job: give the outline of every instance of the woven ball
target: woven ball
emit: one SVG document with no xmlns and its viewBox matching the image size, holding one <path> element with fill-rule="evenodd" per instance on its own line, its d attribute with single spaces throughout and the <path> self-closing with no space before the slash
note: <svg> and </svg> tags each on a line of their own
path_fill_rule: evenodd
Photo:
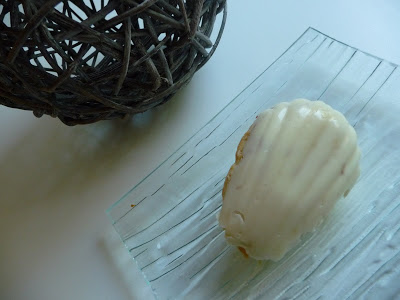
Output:
<svg viewBox="0 0 400 300">
<path fill-rule="evenodd" d="M 121 118 L 143 112 L 167 101 L 174 93 L 191 79 L 194 73 L 206 63 L 214 52 L 221 37 L 226 18 L 226 0 L 216 0 L 56 0 L 2 0 L 0 7 L 0 103 L 6 106 L 32 111 L 38 117 L 47 114 L 58 118 L 67 125 L 85 124 L 107 119 Z M 215 24 L 219 24 L 213 43 L 210 37 Z M 222 13 L 222 21 L 216 22 L 217 16 Z"/>
</svg>

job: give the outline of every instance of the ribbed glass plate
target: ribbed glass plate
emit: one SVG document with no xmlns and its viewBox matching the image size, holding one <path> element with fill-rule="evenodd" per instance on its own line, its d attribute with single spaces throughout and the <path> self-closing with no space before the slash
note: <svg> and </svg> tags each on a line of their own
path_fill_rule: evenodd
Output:
<svg viewBox="0 0 400 300">
<path fill-rule="evenodd" d="M 400 72 L 395 65 L 346 45 L 310 28 L 276 61 L 205 126 L 140 183 L 109 209 L 108 213 L 117 231 L 149 283 L 158 299 L 286 299 L 357 299 L 361 297 L 369 299 L 392 299 L 400 296 Z M 322 100 L 343 113 L 356 130 L 362 152 L 360 179 L 347 198 L 341 199 L 317 232 L 304 236 L 301 244 L 291 251 L 280 262 L 258 261 L 244 258 L 237 249 L 227 244 L 216 217 L 222 202 L 221 192 L 225 176 L 234 160 L 234 156 L 239 140 L 255 119 L 257 114 L 279 102 L 301 97 Z"/>
</svg>

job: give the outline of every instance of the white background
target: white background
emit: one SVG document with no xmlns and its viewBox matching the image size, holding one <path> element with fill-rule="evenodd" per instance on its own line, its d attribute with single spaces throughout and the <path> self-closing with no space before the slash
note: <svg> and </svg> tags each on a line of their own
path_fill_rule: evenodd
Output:
<svg viewBox="0 0 400 300">
<path fill-rule="evenodd" d="M 334 38 L 400 65 L 400 2 L 396 0 L 377 1 L 369 0 L 312 1 L 284 0 L 256 0 L 248 1 L 228 0 L 228 19 L 221 43 L 212 59 L 195 76 L 191 83 L 167 104 L 127 122 L 118 121 L 104 122 L 86 126 L 68 127 L 49 117 L 34 118 L 32 113 L 0 107 L 0 299 L 24 299 L 35 300 L 58 299 L 151 299 L 151 294 L 109 222 L 105 210 L 152 170 L 208 121 L 270 64 L 298 37 L 311 26 Z"/>
</svg>

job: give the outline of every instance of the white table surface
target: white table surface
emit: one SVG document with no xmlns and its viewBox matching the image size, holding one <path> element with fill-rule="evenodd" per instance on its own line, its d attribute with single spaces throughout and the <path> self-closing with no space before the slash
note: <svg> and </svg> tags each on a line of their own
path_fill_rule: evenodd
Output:
<svg viewBox="0 0 400 300">
<path fill-rule="evenodd" d="M 151 293 L 114 231 L 105 213 L 106 209 L 151 171 L 208 121 L 270 64 L 298 37 L 311 26 L 334 38 L 400 65 L 400 2 L 396 0 L 377 1 L 369 0 L 313 0 L 282 0 L 278 1 L 264 0 L 241 1 L 228 0 L 228 19 L 222 41 L 214 56 L 195 76 L 190 84 L 165 105 L 127 121 L 100 122 L 92 125 L 69 127 L 47 116 L 37 119 L 30 113 L 0 106 L 0 299 L 24 299 L 35 300 L 58 299 L 152 299 Z"/>
</svg>

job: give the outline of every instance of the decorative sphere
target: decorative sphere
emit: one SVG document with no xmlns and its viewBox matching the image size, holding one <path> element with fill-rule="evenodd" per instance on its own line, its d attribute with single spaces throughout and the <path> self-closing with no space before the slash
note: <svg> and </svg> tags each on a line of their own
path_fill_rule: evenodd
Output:
<svg viewBox="0 0 400 300">
<path fill-rule="evenodd" d="M 5 0 L 0 15 L 0 104 L 10 107 L 34 111 L 36 117 L 46 114 L 57 117 L 67 125 L 94 123 L 98 120 L 120 118 L 142 112 L 165 102 L 180 88 L 190 80 L 195 72 L 205 64 L 215 51 L 222 34 L 226 18 L 226 0 L 89 0 L 79 1 L 41 0 L 23 1 Z M 213 42 L 211 35 L 218 23 L 217 35 Z"/>
</svg>

